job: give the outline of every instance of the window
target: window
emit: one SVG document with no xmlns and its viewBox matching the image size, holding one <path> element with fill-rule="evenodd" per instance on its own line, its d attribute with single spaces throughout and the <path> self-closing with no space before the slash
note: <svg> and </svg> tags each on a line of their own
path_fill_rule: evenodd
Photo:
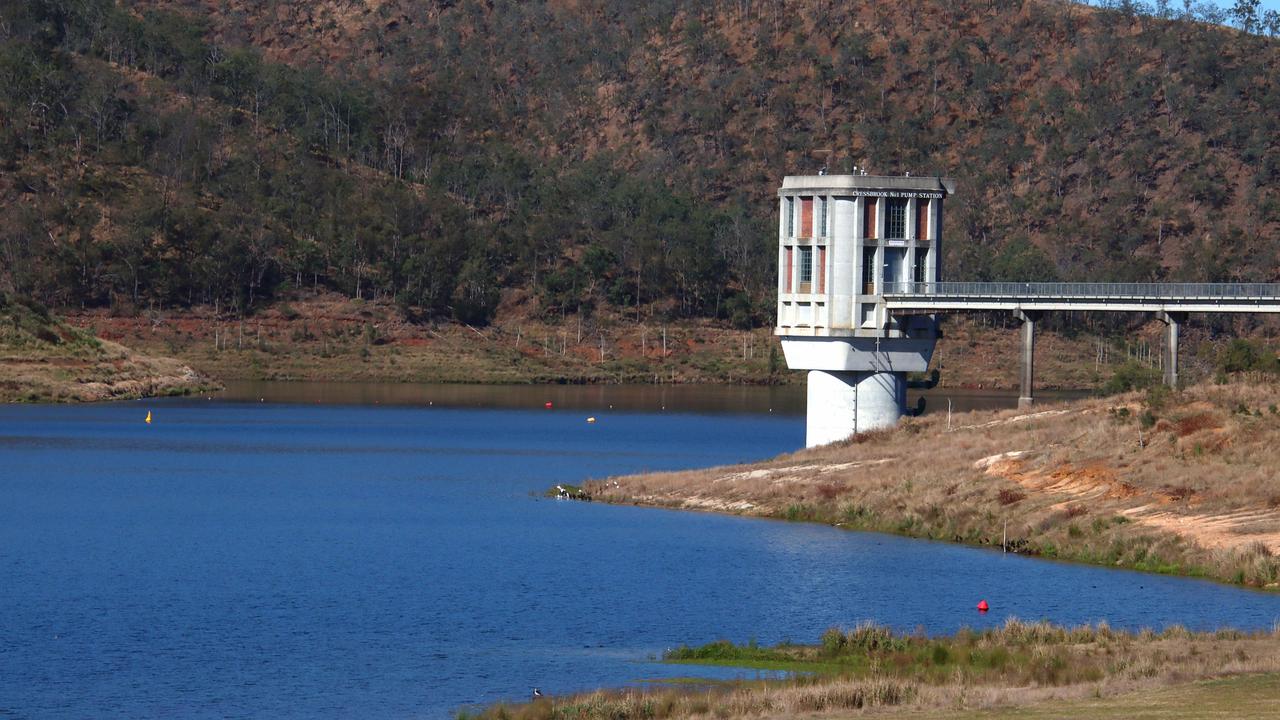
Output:
<svg viewBox="0 0 1280 720">
<path fill-rule="evenodd" d="M 885 237 L 889 239 L 905 239 L 907 226 L 906 220 L 908 200 L 903 198 L 891 198 L 887 200 L 885 232 Z"/>
<path fill-rule="evenodd" d="M 819 246 L 817 249 L 817 293 L 821 294 L 825 294 L 825 277 L 826 255 L 826 246 Z"/>
<path fill-rule="evenodd" d="M 794 225 L 794 198 L 789 197 L 785 199 L 785 206 L 784 213 L 786 217 L 786 236 L 790 238 L 795 236 Z"/>
<path fill-rule="evenodd" d="M 885 248 L 884 279 L 886 283 L 896 285 L 906 282 L 907 258 L 907 247 Z M 886 287 L 883 292 L 892 292 Z"/>
<path fill-rule="evenodd" d="M 869 303 L 862 303 L 860 313 L 860 323 L 862 327 L 875 327 L 875 304 Z"/>
<path fill-rule="evenodd" d="M 783 292 L 788 293 L 792 292 L 793 264 L 793 247 L 785 247 L 784 253 Z"/>
<path fill-rule="evenodd" d="M 827 221 L 828 205 L 826 197 L 820 197 L 818 200 L 818 237 L 828 237 Z"/>
<path fill-rule="evenodd" d="M 811 285 L 813 278 L 813 248 L 809 246 L 799 246 L 798 269 L 798 281 L 800 286 L 799 291 L 803 293 L 810 292 Z"/>
<path fill-rule="evenodd" d="M 874 294 L 875 290 L 876 260 L 876 251 L 874 247 L 864 247 L 863 251 L 862 276 L 863 294 L 868 295 Z"/>
<path fill-rule="evenodd" d="M 926 272 L 927 262 L 928 250 L 924 248 L 917 248 L 915 253 L 913 273 L 913 282 L 918 284 L 927 282 Z"/>
</svg>

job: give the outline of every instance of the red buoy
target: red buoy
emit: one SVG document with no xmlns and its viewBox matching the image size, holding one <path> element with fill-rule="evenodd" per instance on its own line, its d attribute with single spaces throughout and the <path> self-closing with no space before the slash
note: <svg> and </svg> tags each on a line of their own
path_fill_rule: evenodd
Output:
<svg viewBox="0 0 1280 720">
<path fill-rule="evenodd" d="M 987 612 L 989 609 L 989 605 L 985 599 L 980 601 L 977 605 L 977 610 L 981 612 Z"/>
<path fill-rule="evenodd" d="M 543 406 L 547 409 L 552 409 L 554 403 L 550 402 L 546 402 Z"/>
</svg>

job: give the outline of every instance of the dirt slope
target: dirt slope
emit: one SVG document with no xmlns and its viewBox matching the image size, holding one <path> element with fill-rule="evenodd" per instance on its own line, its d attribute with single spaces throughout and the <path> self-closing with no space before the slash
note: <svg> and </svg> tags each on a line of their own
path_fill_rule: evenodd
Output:
<svg viewBox="0 0 1280 720">
<path fill-rule="evenodd" d="M 51 401 L 66 402 L 108 400 L 191 393 L 218 386 L 215 382 L 174 358 L 151 356 L 133 351 L 120 344 L 100 339 L 85 331 L 73 327 L 50 315 L 42 307 L 11 300 L 0 294 L 0 401 Z"/>
</svg>

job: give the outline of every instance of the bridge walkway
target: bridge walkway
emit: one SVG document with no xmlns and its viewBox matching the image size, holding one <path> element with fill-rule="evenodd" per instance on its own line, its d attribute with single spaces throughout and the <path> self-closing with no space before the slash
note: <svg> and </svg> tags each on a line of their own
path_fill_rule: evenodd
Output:
<svg viewBox="0 0 1280 720">
<path fill-rule="evenodd" d="M 883 294 L 889 313 L 896 315 L 927 314 L 957 312 L 1010 311 L 1022 322 L 1022 366 L 1019 405 L 1024 407 L 1033 403 L 1034 335 L 1035 323 L 1044 311 L 1150 312 L 1167 325 L 1167 341 L 1164 350 L 1164 383 L 1176 387 L 1178 380 L 1178 350 L 1179 328 L 1189 313 L 1280 313 L 1280 283 L 1083 283 L 1001 282 L 885 283 Z"/>
</svg>

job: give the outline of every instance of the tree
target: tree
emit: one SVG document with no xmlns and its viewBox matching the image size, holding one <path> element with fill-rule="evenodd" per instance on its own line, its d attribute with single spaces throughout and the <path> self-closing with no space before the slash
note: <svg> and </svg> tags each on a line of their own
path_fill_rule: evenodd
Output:
<svg viewBox="0 0 1280 720">
<path fill-rule="evenodd" d="M 1264 14 L 1262 18 L 1261 24 L 1272 38 L 1280 36 L 1280 11 L 1274 10 L 1267 10 Z"/>
<path fill-rule="evenodd" d="M 1240 28 L 1247 32 L 1252 33 L 1260 29 L 1258 12 L 1261 0 L 1237 0 L 1229 12 L 1232 17 Z"/>
</svg>

